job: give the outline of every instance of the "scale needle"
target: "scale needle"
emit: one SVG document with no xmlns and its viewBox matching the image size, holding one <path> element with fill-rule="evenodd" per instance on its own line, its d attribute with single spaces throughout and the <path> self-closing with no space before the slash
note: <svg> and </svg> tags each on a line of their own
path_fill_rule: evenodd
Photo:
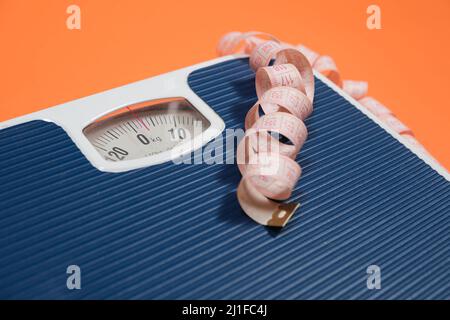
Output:
<svg viewBox="0 0 450 320">
<path fill-rule="evenodd" d="M 138 114 L 134 112 L 131 108 L 127 106 L 126 108 L 131 112 L 131 113 L 142 125 L 144 127 L 149 131 L 151 130 L 149 129 L 138 115 Z"/>
</svg>

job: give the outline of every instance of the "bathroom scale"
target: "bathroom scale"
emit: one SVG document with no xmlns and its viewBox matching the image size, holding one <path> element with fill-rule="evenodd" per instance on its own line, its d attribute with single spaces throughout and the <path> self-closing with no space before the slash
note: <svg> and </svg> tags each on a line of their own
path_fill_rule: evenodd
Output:
<svg viewBox="0 0 450 320">
<path fill-rule="evenodd" d="M 321 75 L 317 73 L 313 114 L 305 121 L 310 135 L 296 159 L 304 171 L 289 200 L 300 203 L 300 207 L 285 228 L 277 229 L 262 226 L 245 216 L 235 196 L 241 176 L 230 151 L 237 145 L 236 131 L 243 128 L 245 115 L 256 99 L 254 74 L 246 56 L 234 55 L 213 60 L 66 103 L 4 122 L 0 126 L 0 299 L 426 299 L 449 299 L 449 240 L 450 188 L 448 172 L 427 154 L 402 141 L 400 136 L 363 109 L 358 103 Z M 79 268 L 79 289 L 68 286 L 70 265 Z M 378 267 L 379 287 L 369 285 L 371 265 Z"/>
</svg>

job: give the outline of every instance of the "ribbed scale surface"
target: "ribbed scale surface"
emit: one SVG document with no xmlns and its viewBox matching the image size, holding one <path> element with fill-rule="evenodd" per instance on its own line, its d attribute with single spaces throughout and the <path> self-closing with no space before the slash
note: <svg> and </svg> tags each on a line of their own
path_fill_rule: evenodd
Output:
<svg viewBox="0 0 450 320">
<path fill-rule="evenodd" d="M 91 166 L 60 127 L 41 121 L 34 121 L 0 131 L 0 298 L 56 298 L 60 299 L 103 298 L 187 299 L 198 298 L 226 299 L 393 298 L 450 298 L 448 279 L 449 208 L 450 188 L 446 181 L 407 149 L 327 86 L 317 80 L 313 114 L 306 122 L 310 135 L 298 158 L 304 171 L 292 198 L 302 205 L 287 227 L 280 232 L 255 225 L 240 209 L 234 192 L 241 176 L 235 165 L 176 165 L 169 163 L 121 174 L 102 173 Z M 191 88 L 222 117 L 228 128 L 242 128 L 245 114 L 255 100 L 254 77 L 246 59 L 223 63 L 194 72 L 189 78 Z M 66 290 L 66 267 L 75 263 L 82 268 L 82 290 Z M 366 268 L 371 264 L 380 265 L 382 272 L 382 290 L 366 289 Z"/>
</svg>

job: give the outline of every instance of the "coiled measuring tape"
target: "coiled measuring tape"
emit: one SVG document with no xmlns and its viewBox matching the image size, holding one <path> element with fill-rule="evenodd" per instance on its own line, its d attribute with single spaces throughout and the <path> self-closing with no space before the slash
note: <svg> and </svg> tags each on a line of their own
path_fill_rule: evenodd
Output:
<svg viewBox="0 0 450 320">
<path fill-rule="evenodd" d="M 230 32 L 221 38 L 216 49 L 220 56 L 236 53 L 248 53 L 250 66 L 256 73 L 255 85 L 258 99 L 246 115 L 245 124 L 246 134 L 238 147 L 237 160 L 242 177 L 237 190 L 237 197 L 241 207 L 248 216 L 262 225 L 284 227 L 298 208 L 298 203 L 283 204 L 277 201 L 288 199 L 301 174 L 301 166 L 294 160 L 307 137 L 307 129 L 303 121 L 313 112 L 314 86 L 313 68 L 325 76 L 395 131 L 414 147 L 425 151 L 424 147 L 416 140 L 412 131 L 398 119 L 394 115 L 388 108 L 372 97 L 368 97 L 368 83 L 364 81 L 343 80 L 333 59 L 328 56 L 322 56 L 302 44 L 296 46 L 282 42 L 272 35 L 261 32 Z M 274 137 L 273 132 L 288 139 L 291 144 L 287 144 Z M 260 108 L 265 113 L 259 117 Z"/>
</svg>

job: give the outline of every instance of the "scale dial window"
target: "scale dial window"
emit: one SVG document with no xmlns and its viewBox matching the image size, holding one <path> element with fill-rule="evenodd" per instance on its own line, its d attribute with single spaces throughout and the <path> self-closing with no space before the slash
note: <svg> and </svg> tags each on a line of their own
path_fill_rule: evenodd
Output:
<svg viewBox="0 0 450 320">
<path fill-rule="evenodd" d="M 171 98 L 141 103 L 125 107 L 99 119 L 86 127 L 83 132 L 89 141 L 102 157 L 108 161 L 117 162 L 145 158 L 160 154 L 164 152 L 169 152 L 177 147 L 191 143 L 194 138 L 201 134 L 210 127 L 210 122 L 201 114 L 184 98 Z"/>
</svg>

